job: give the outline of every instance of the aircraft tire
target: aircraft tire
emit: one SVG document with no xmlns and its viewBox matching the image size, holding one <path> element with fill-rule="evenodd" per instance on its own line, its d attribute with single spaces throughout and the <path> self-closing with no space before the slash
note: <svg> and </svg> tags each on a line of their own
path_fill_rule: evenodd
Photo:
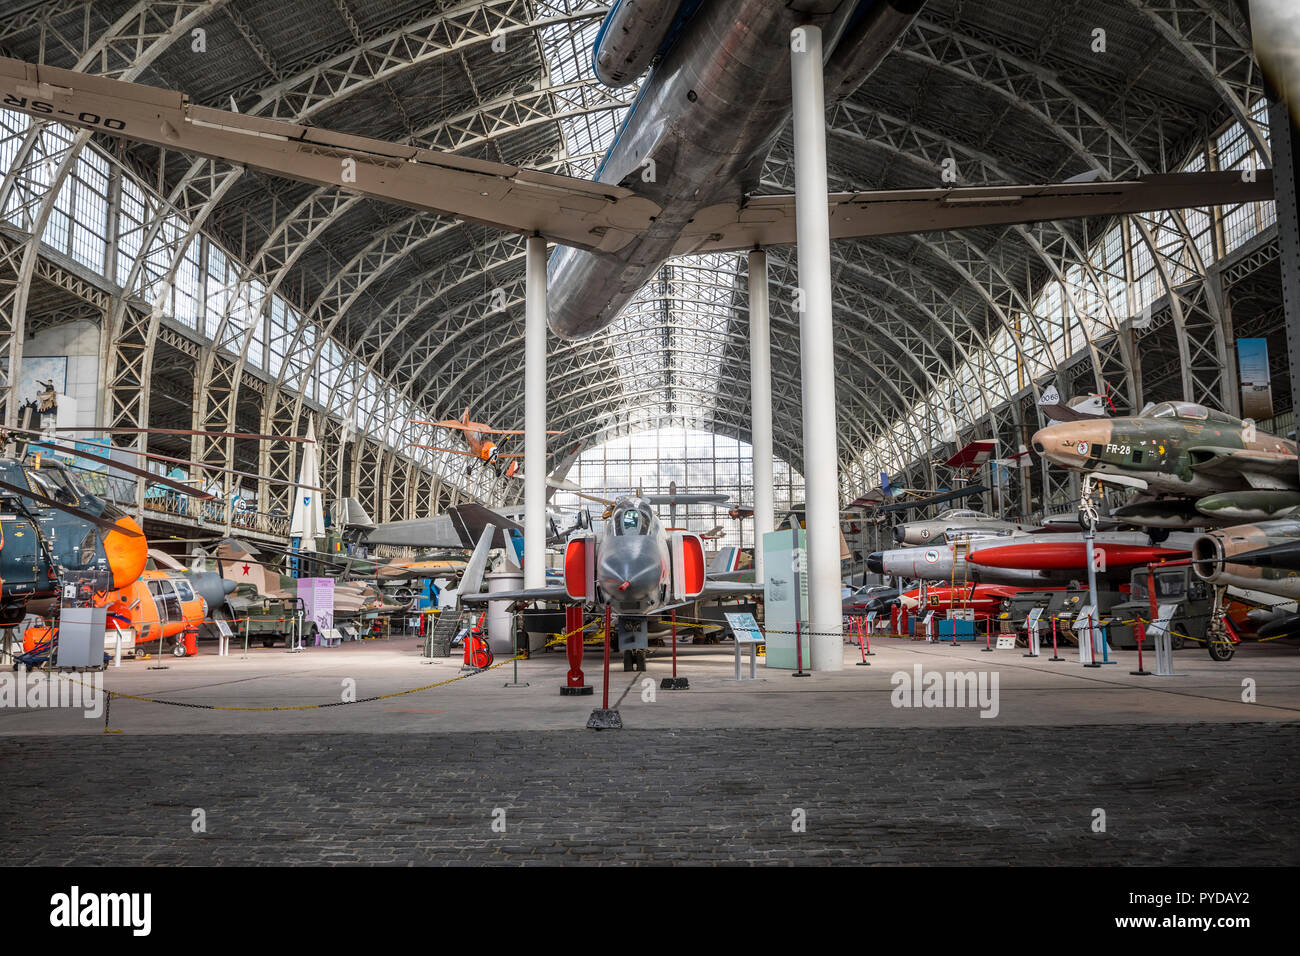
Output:
<svg viewBox="0 0 1300 956">
<path fill-rule="evenodd" d="M 1235 653 L 1235 646 L 1225 641 L 1218 641 L 1211 639 L 1207 641 L 1207 650 L 1211 659 L 1220 662 L 1225 662 L 1231 660 Z"/>
<path fill-rule="evenodd" d="M 629 650 L 624 652 L 623 661 L 623 670 L 626 672 L 633 671 L 635 668 L 634 651 Z"/>
</svg>

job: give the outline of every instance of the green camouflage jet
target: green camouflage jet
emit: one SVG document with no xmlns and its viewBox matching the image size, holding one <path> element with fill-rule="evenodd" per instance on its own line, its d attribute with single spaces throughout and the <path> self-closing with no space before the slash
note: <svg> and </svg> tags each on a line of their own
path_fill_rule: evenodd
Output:
<svg viewBox="0 0 1300 956">
<path fill-rule="evenodd" d="M 1266 521 L 1300 514 L 1300 479 L 1295 442 L 1260 431 L 1251 423 L 1191 402 L 1167 402 L 1155 405 L 1138 416 L 1065 422 L 1042 428 L 1032 436 L 1032 449 L 1048 461 L 1078 471 L 1092 473 L 1100 480 L 1137 489 L 1144 497 L 1113 512 L 1112 516 L 1134 524 L 1159 528 L 1182 528 L 1205 524 Z"/>
</svg>

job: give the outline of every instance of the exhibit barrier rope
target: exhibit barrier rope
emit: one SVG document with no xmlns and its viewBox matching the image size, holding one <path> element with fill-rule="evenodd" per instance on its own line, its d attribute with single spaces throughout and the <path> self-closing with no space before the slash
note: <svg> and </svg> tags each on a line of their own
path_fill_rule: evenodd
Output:
<svg viewBox="0 0 1300 956">
<path fill-rule="evenodd" d="M 441 687 L 485 673 L 526 657 L 528 652 L 521 653 L 488 666 L 457 675 L 448 679 L 409 689 L 352 700 L 343 700 L 300 705 L 262 706 L 245 706 L 206 704 L 153 698 L 105 689 L 105 732 L 108 733 L 109 703 L 113 697 L 140 702 L 202 710 L 248 712 L 269 712 L 319 710 L 335 707 L 374 702 L 391 699 Z M 572 631 L 560 634 L 545 644 L 539 650 L 567 641 L 569 636 L 579 634 L 600 621 L 596 620 Z M 87 687 L 84 683 L 65 677 L 72 683 Z"/>
<path fill-rule="evenodd" d="M 296 705 L 251 706 L 210 704 L 156 698 L 105 689 L 105 732 L 109 733 L 109 712 L 111 699 L 117 698 L 139 702 L 201 710 L 237 712 L 276 712 L 322 710 L 330 708 L 389 700 L 450 685 L 527 658 L 537 651 L 525 650 L 483 668 L 473 669 L 446 679 L 412 688 L 362 698 Z M 603 644 L 607 637 L 601 619 L 597 618 L 576 629 L 557 634 L 536 650 L 542 651 L 566 642 L 571 637 L 585 632 L 594 627 L 600 627 L 592 636 L 584 638 L 584 644 Z M 764 629 L 764 634 L 844 637 L 851 626 L 835 631 Z M 721 629 L 727 626 L 721 622 L 701 619 L 679 619 L 678 626 L 689 629 Z M 1145 627 L 1153 622 L 1150 618 L 1112 619 L 1109 624 L 1129 625 L 1141 624 Z M 1198 637 L 1170 629 L 1170 635 L 1201 644 L 1211 643 L 1208 639 Z M 876 636 L 912 638 L 908 633 L 878 632 Z M 1059 623 L 1070 623 L 1074 618 L 1054 615 L 1047 619 Z M 1251 644 L 1279 640 L 1286 635 L 1250 640 Z M 239 620 L 283 621 L 289 618 L 246 618 Z M 69 677 L 68 681 L 88 686 Z"/>
</svg>

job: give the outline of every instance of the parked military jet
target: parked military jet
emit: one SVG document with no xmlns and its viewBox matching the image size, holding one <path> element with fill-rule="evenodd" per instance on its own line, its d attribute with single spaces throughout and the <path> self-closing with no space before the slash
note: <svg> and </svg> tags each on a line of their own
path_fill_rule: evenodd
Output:
<svg viewBox="0 0 1300 956">
<path fill-rule="evenodd" d="M 982 512 L 966 509 L 951 509 L 943 512 L 933 519 L 903 523 L 894 527 L 894 539 L 901 544 L 922 545 L 956 536 L 980 537 L 1009 534 L 1018 530 L 1028 530 L 1031 526 L 1000 520 Z"/>
<path fill-rule="evenodd" d="M 1196 575 L 1217 587 L 1215 609 L 1225 606 L 1225 597 L 1230 596 L 1261 606 L 1250 617 L 1261 625 L 1254 637 L 1259 640 L 1300 640 L 1300 617 L 1297 606 L 1300 589 L 1300 519 L 1288 518 L 1216 529 L 1198 538 L 1193 546 L 1192 567 Z M 1207 644 L 1211 657 L 1220 661 L 1232 658 L 1236 644 L 1251 637 L 1217 617 L 1211 621 Z"/>
<path fill-rule="evenodd" d="M 1289 518 L 1233 526 L 1212 531 L 1198 538 L 1193 545 L 1193 568 L 1201 578 L 1211 583 L 1230 585 L 1242 589 L 1260 591 L 1293 599 L 1300 598 L 1300 519 Z"/>
<path fill-rule="evenodd" d="M 740 597 L 762 592 L 762 584 L 709 580 L 702 538 L 694 533 L 664 528 L 651 506 L 667 496 L 634 495 L 614 500 L 583 494 L 606 505 L 604 533 L 587 532 L 571 534 L 566 548 L 563 586 L 492 592 L 469 593 L 463 584 L 459 600 L 467 604 L 501 600 L 606 605 L 616 621 L 616 635 L 611 635 L 611 647 L 624 653 L 625 670 L 633 665 L 644 671 L 644 655 L 649 643 L 649 619 L 704 597 Z M 684 495 L 677 494 L 676 503 L 683 503 Z M 468 571 L 465 584 L 474 583 Z"/>
<path fill-rule="evenodd" d="M 1118 509 L 1113 515 L 1130 522 L 1154 527 L 1189 527 L 1214 522 L 1261 521 L 1300 513 L 1300 482 L 1298 478 L 1296 442 L 1256 430 L 1254 424 L 1194 403 L 1166 402 L 1151 407 L 1138 416 L 1059 423 L 1039 430 L 1032 438 L 1033 449 L 1049 461 L 1078 471 L 1093 473 L 1100 480 L 1138 489 L 1153 496 Z"/>
<path fill-rule="evenodd" d="M 928 546 L 894 549 L 870 554 L 866 561 L 869 572 L 913 579 L 942 582 L 964 581 L 1029 585 L 1076 579 L 1087 573 L 1085 540 L 1082 534 L 1018 534 L 977 538 L 962 543 L 938 542 Z M 1100 532 L 1095 535 L 1094 551 L 1101 575 L 1126 579 L 1130 568 L 1153 561 L 1186 556 L 1192 545 L 1192 536 L 1171 537 L 1166 547 L 1155 546 L 1146 532 Z"/>
<path fill-rule="evenodd" d="M 506 535 L 523 533 L 522 523 L 527 509 L 520 505 L 490 509 L 477 503 L 469 502 L 449 508 L 446 514 L 375 524 L 356 499 L 345 498 L 336 503 L 333 509 L 340 516 L 338 522 L 345 530 L 344 538 L 370 546 L 384 545 L 422 549 L 473 549 L 484 527 L 489 522 L 495 526 L 493 547 L 504 547 Z M 546 498 L 548 502 L 558 488 L 570 487 L 565 478 L 585 445 L 581 441 L 558 458 L 547 480 Z M 564 528 L 559 510 L 548 507 L 545 525 L 548 543 L 564 541 L 572 528 Z"/>
</svg>

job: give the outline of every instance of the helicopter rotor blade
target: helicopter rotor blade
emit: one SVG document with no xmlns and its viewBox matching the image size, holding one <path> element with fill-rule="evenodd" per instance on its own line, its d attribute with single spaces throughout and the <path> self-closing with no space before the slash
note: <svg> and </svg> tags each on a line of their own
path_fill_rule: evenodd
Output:
<svg viewBox="0 0 1300 956">
<path fill-rule="evenodd" d="M 60 503 L 40 493 L 19 487 L 0 480 L 0 489 L 23 498 L 30 498 L 48 507 L 54 508 L 96 525 L 105 530 L 114 531 L 128 537 L 144 537 L 141 533 L 121 526 L 110 520 L 90 514 L 80 509 Z"/>
<path fill-rule="evenodd" d="M 116 427 L 68 426 L 51 429 L 56 432 L 90 432 L 113 435 L 120 434 L 154 434 L 188 436 L 206 436 L 212 438 L 225 438 L 255 440 L 278 441 L 305 443 L 311 441 L 304 437 L 235 432 L 221 432 L 204 430 L 157 428 Z"/>
<path fill-rule="evenodd" d="M 327 489 L 312 486 L 302 485 L 295 481 L 274 478 L 240 470 L 221 467 L 155 453 L 126 448 L 115 448 L 114 451 L 121 452 L 160 461 L 264 481 L 275 484 L 290 485 L 325 494 Z M 51 440 L 46 440 L 31 442 L 37 445 L 48 446 L 69 455 L 79 456 L 83 454 L 80 450 L 64 445 L 55 446 Z"/>
<path fill-rule="evenodd" d="M 183 494 L 203 500 L 215 499 L 215 495 L 191 487 L 174 480 L 158 475 L 147 470 L 106 457 L 79 450 L 72 453 L 49 444 L 50 452 L 57 454 L 73 454 L 78 457 L 104 464 L 111 467 L 149 480 L 153 483 L 165 486 Z M 46 443 L 37 441 L 30 444 L 38 446 Z"/>
</svg>

